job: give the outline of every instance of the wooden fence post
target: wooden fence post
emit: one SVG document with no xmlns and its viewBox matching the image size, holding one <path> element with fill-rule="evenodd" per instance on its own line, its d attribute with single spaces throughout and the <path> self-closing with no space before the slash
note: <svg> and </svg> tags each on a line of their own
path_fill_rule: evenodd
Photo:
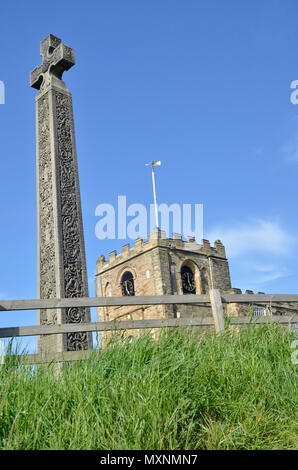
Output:
<svg viewBox="0 0 298 470">
<path fill-rule="evenodd" d="M 210 289 L 209 293 L 212 310 L 213 317 L 214 321 L 215 331 L 217 333 L 224 331 L 224 325 L 223 308 L 222 304 L 220 291 L 217 289 Z"/>
</svg>

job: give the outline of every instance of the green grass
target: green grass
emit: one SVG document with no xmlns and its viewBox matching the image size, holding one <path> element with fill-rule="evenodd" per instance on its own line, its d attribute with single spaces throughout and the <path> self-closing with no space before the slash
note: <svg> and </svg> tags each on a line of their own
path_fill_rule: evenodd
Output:
<svg viewBox="0 0 298 470">
<path fill-rule="evenodd" d="M 191 449 L 293 449 L 297 446 L 297 368 L 291 361 L 293 335 L 275 325 L 265 325 L 258 327 L 242 327 L 239 333 L 231 329 L 219 336 L 209 332 L 198 335 L 194 330 L 178 328 L 162 332 L 160 338 L 154 341 L 146 334 L 130 343 L 117 335 L 106 350 L 94 352 L 90 359 L 72 364 L 63 368 L 58 377 L 52 364 L 33 369 L 28 366 L 16 366 L 12 352 L 6 359 L 6 363 L 0 367 L 0 449 L 155 449 L 160 450 Z"/>
</svg>

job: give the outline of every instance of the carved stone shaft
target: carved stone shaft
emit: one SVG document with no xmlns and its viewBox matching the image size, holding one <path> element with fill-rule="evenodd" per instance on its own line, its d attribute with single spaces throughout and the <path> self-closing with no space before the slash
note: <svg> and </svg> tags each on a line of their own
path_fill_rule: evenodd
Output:
<svg viewBox="0 0 298 470">
<path fill-rule="evenodd" d="M 42 64 L 31 71 L 31 86 L 40 90 L 36 98 L 37 158 L 38 270 L 38 295 L 40 299 L 55 298 L 82 297 L 88 296 L 88 288 L 79 183 L 71 95 L 61 78 L 64 70 L 68 70 L 74 63 L 74 52 L 69 47 L 62 45 L 59 38 L 49 35 L 41 43 Z M 82 333 L 40 336 L 38 342 L 38 351 L 43 353 L 75 350 L 92 348 L 92 334 Z M 72 323 L 90 322 L 90 310 L 86 308 L 69 308 L 54 310 L 39 310 L 38 324 Z"/>
</svg>

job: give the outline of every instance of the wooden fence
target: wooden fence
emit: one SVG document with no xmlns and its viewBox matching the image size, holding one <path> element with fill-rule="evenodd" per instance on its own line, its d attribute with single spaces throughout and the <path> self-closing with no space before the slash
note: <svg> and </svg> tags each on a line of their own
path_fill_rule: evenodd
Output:
<svg viewBox="0 0 298 470">
<path fill-rule="evenodd" d="M 224 324 L 223 303 L 243 303 L 253 305 L 269 304 L 279 302 L 297 303 L 297 312 L 290 316 L 260 316 L 253 318 L 246 316 L 228 317 L 229 324 L 236 325 L 247 324 L 253 322 L 257 324 L 276 322 L 289 325 L 298 323 L 298 295 L 288 294 L 224 294 L 213 288 L 207 295 L 187 295 L 143 296 L 80 298 L 33 300 L 22 300 L 0 301 L 0 311 L 8 311 L 81 307 L 131 306 L 185 304 L 193 304 L 198 305 L 211 304 L 212 317 L 202 318 L 198 317 L 138 320 L 101 322 L 57 324 L 53 325 L 29 326 L 12 327 L 0 328 L 0 338 L 32 336 L 80 332 L 99 332 L 117 330 L 188 326 L 214 326 L 216 332 L 219 333 L 224 330 Z M 45 363 L 53 360 L 57 362 L 81 360 L 89 356 L 93 350 L 85 350 L 83 351 L 71 351 L 60 353 L 52 353 L 48 356 L 37 354 L 20 355 L 18 360 L 28 363 Z"/>
</svg>

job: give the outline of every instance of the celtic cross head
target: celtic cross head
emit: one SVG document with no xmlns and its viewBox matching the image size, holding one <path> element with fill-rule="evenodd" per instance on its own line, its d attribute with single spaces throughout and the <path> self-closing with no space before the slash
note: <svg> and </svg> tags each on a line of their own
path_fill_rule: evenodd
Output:
<svg viewBox="0 0 298 470">
<path fill-rule="evenodd" d="M 33 70 L 30 75 L 30 86 L 39 90 L 43 88 L 51 82 L 51 78 L 54 77 L 61 81 L 63 72 L 69 70 L 75 63 L 75 55 L 73 49 L 63 44 L 60 39 L 53 35 L 50 34 L 40 42 L 40 54 L 42 57 L 42 63 Z"/>
</svg>

